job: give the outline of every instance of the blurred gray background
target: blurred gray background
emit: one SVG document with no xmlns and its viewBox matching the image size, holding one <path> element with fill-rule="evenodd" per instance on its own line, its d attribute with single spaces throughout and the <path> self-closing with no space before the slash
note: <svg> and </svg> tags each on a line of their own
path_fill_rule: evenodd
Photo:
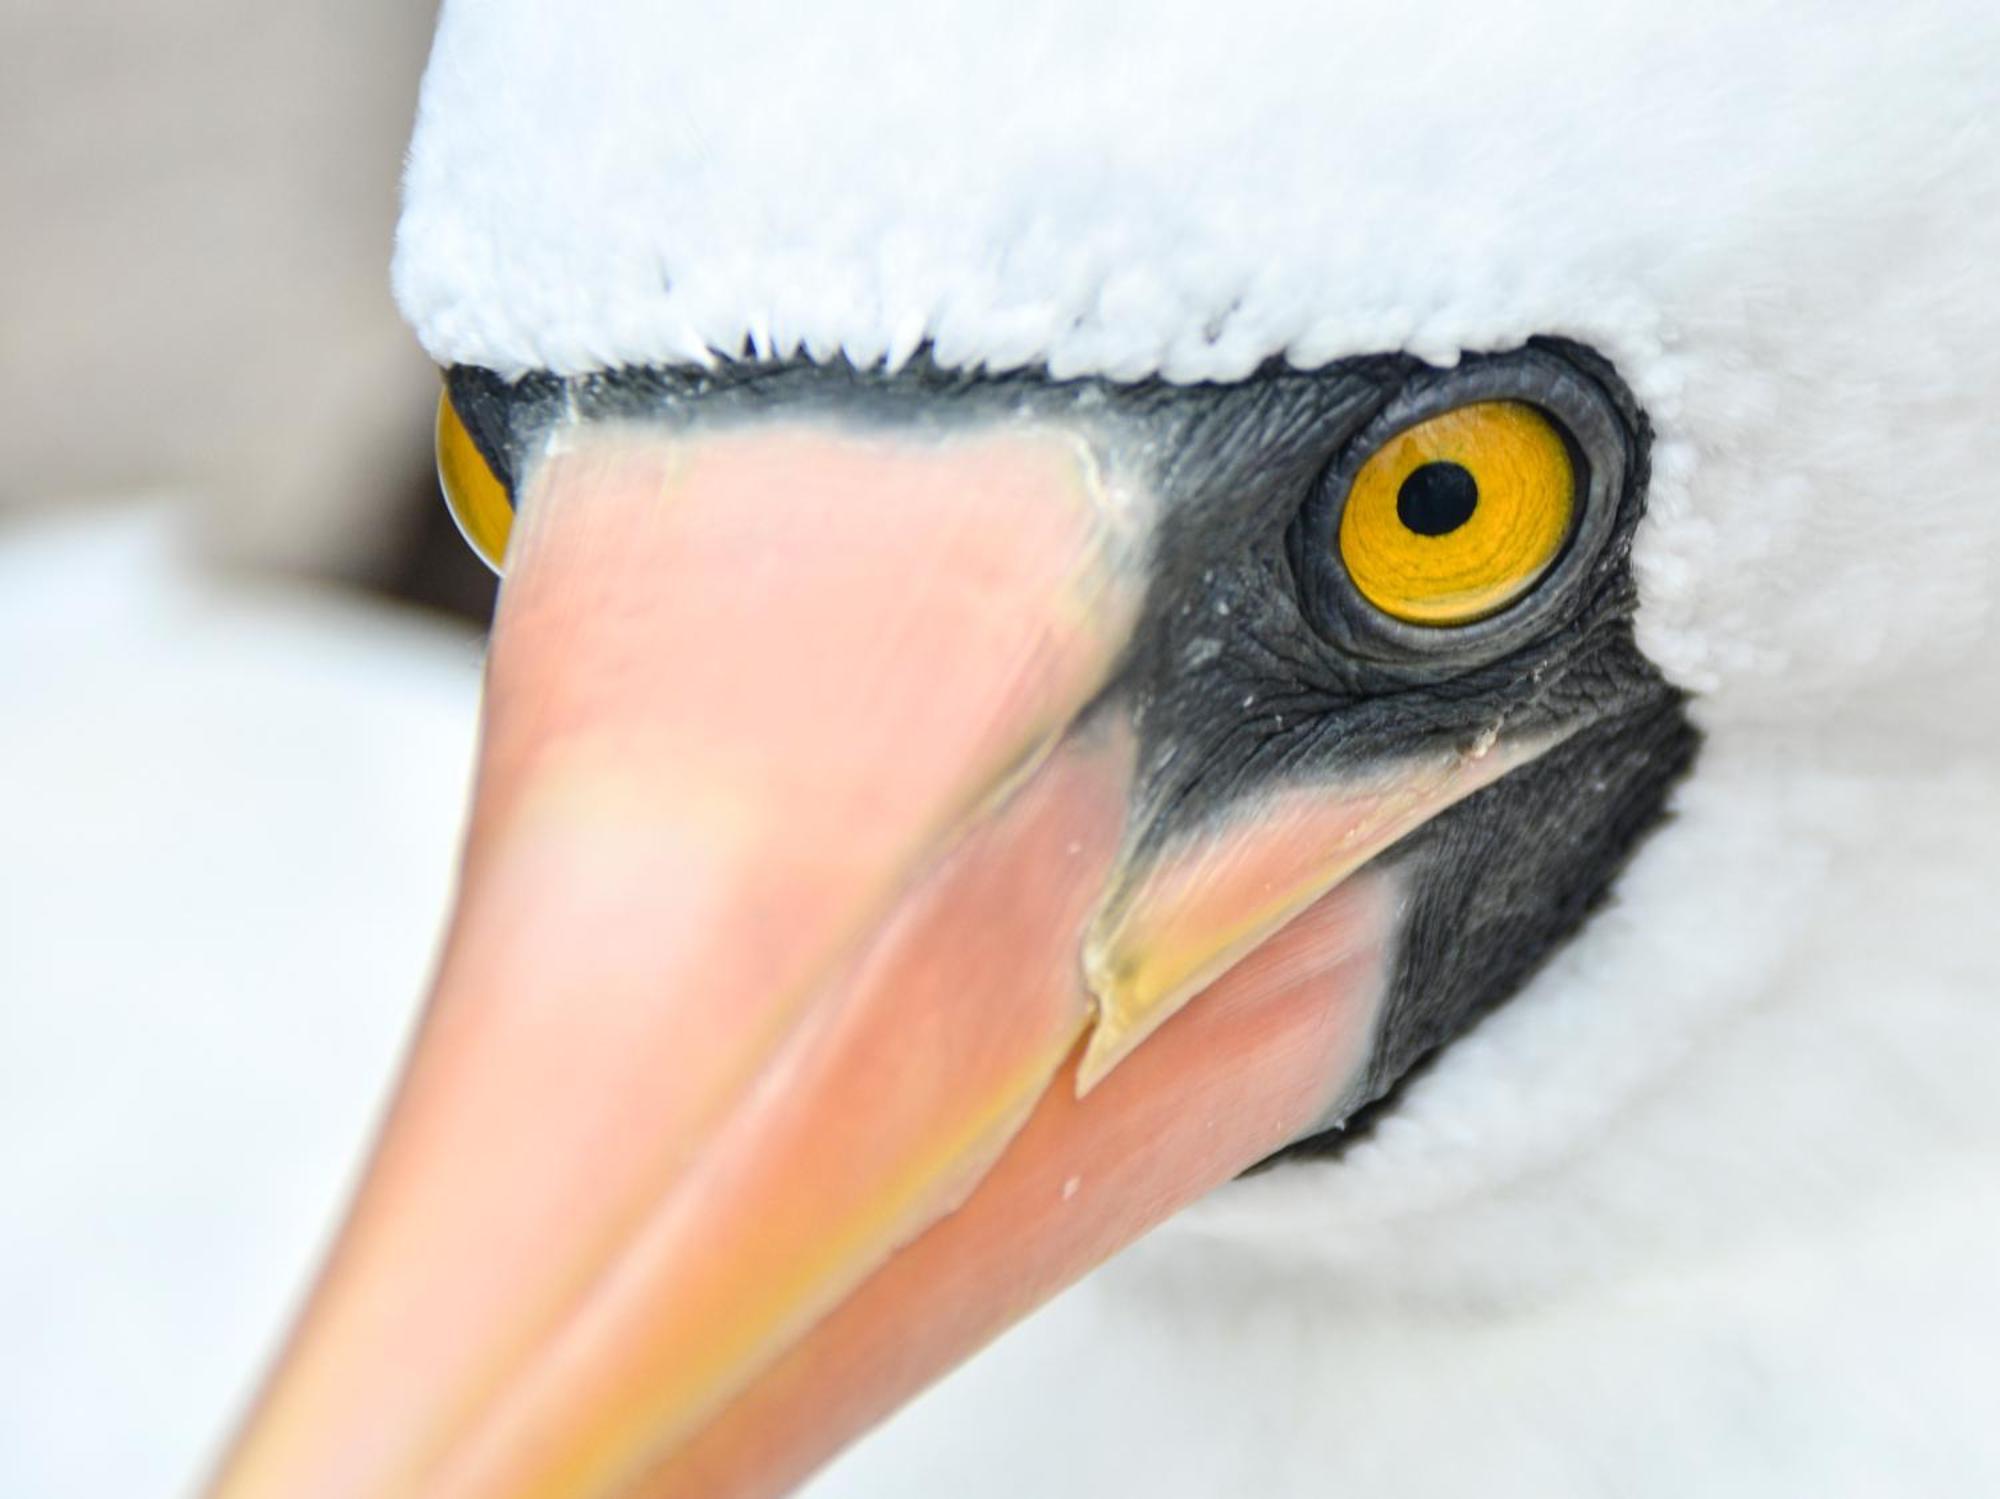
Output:
<svg viewBox="0 0 2000 1499">
<path fill-rule="evenodd" d="M 434 7 L 409 0 L 244 1 L 8 0 L 0 6 L 0 1497 L 120 1499 L 192 1493 L 254 1385 L 315 1263 L 413 1020 L 448 894 L 470 760 L 490 577 L 457 540 L 436 493 L 430 439 L 438 377 L 394 313 L 386 282 L 400 168 Z"/>
<path fill-rule="evenodd" d="M 416 0 L 359 0 L 288 5 L 219 0 L 136 6 L 128 0 L 10 0 L 0 22 L 0 515 L 146 494 L 169 495 L 193 511 L 203 547 L 236 563 L 327 573 L 423 591 L 408 579 L 433 530 L 428 429 L 437 378 L 392 308 L 386 277 L 401 159 L 435 7 Z M 475 572 L 432 583 L 446 601 L 477 611 L 486 599 Z M 464 561 L 454 548 L 433 563 L 457 573 Z"/>
</svg>

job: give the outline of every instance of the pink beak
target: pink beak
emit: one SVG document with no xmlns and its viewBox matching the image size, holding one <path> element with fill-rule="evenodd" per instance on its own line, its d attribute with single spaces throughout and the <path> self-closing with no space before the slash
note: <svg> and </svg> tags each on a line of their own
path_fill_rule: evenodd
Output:
<svg viewBox="0 0 2000 1499">
<path fill-rule="evenodd" d="M 426 1020 L 370 1170 L 307 1310 L 211 1492 L 215 1499 L 559 1499 L 778 1495 L 940 1373 L 1135 1236 L 1324 1119 L 1366 1060 L 1392 939 L 1395 881 L 1360 867 L 1371 854 L 1506 766 L 1439 765 L 1380 786 L 1276 798 L 1160 855 L 1135 856 L 1128 826 L 1134 745 L 1115 681 L 1141 606 L 1149 497 L 1120 484 L 1076 434 L 1022 425 L 943 436 L 765 423 L 675 437 L 632 429 L 582 429 L 544 461 L 525 489 L 489 671 L 483 755 L 459 902 Z"/>
</svg>

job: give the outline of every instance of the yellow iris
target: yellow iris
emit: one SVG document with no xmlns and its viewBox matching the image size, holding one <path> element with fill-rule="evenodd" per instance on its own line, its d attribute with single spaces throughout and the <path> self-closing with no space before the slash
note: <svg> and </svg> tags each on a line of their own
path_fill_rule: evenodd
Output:
<svg viewBox="0 0 2000 1499">
<path fill-rule="evenodd" d="M 1443 412 L 1398 433 L 1368 458 L 1350 485 L 1339 528 L 1340 555 L 1356 588 L 1369 602 L 1396 619 L 1429 626 L 1464 625 L 1498 612 L 1527 592 L 1557 558 L 1571 529 L 1576 506 L 1576 476 L 1565 442 L 1548 418 L 1533 406 L 1513 401 L 1485 401 Z"/>
<path fill-rule="evenodd" d="M 514 515 L 510 494 L 477 447 L 446 390 L 441 396 L 436 419 L 436 454 L 440 483 L 450 513 L 469 545 L 495 572 L 501 572 Z"/>
</svg>

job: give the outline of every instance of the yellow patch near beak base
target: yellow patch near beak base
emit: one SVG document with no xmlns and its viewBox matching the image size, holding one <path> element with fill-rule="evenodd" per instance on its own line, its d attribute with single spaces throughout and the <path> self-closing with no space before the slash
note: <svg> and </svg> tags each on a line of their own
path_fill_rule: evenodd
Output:
<svg viewBox="0 0 2000 1499">
<path fill-rule="evenodd" d="M 1079 1097 L 1087 1093 L 1172 1015 L 1282 927 L 1360 867 L 1439 812 L 1551 748 L 1552 740 L 1480 748 L 1400 768 L 1373 785 L 1295 787 L 1230 810 L 1223 824 L 1127 869 L 1093 923 L 1082 955 L 1086 979 L 1097 1004 L 1097 1019 L 1076 1075 Z"/>
</svg>

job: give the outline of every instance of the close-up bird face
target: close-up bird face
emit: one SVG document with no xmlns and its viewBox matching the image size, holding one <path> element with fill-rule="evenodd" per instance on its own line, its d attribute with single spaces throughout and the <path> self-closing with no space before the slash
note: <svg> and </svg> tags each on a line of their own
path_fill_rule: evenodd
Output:
<svg viewBox="0 0 2000 1499">
<path fill-rule="evenodd" d="M 0 904 L 0 1494 L 217 1499 L 1951 1499 L 2000 1494 L 2000 940 L 2000 4 L 1993 0 L 1524 0 L 358 0 L 314 7 L 26 0 L 0 21 L 0 188 L 11 304 L 0 321 Z"/>
<path fill-rule="evenodd" d="M 1595 1380 L 1493 1377 L 1445 1417 L 1436 1382 L 1486 1379 L 1443 1335 L 1404 1378 L 1401 1326 L 1342 1353 L 1348 1331 L 1399 1297 L 1493 1323 L 1567 1268 L 1657 1286 L 1646 1253 L 1683 1202 L 1687 1243 L 1824 1177 L 1742 1146 L 1762 1130 L 1766 1076 L 1844 1089 L 1810 1062 L 1837 1026 L 1708 1072 L 1688 1059 L 1770 985 L 1878 1014 L 1866 962 L 1842 947 L 1925 879 L 1858 884 L 1888 848 L 1914 847 L 1927 795 L 1860 770 L 1898 736 L 1979 746 L 1958 694 L 1988 618 L 1975 548 L 1990 511 L 1964 475 L 1990 471 L 1963 368 L 1993 360 L 1964 292 L 1981 206 L 1983 92 L 1959 63 L 1957 13 L 1805 24 L 1804 7 L 1676 6 L 1637 15 L 1570 0 L 1501 13 L 1456 6 L 446 3 L 404 182 L 393 286 L 443 382 L 435 439 L 445 498 L 471 546 L 502 576 L 484 670 L 476 783 L 428 1005 L 365 1175 L 317 1285 L 210 1490 L 216 1499 L 749 1499 L 792 1492 L 858 1436 L 1127 1245 L 1181 1221 L 1079 1291 L 1132 1283 L 1156 1252 L 1197 1268 L 1129 1319 L 1230 1323 L 1216 1359 L 1162 1344 L 1181 1385 L 1138 1368 L 1137 1343 L 1086 1339 L 1049 1401 L 1074 1420 L 1046 1446 L 1065 1491 L 1201 1495 L 1260 1487 L 1235 1463 L 1272 1432 L 1271 1492 L 1400 1491 L 1423 1435 Z M 1155 1391 L 1204 1422 L 1235 1393 L 1235 1441 L 1189 1434 L 1134 1453 L 1131 1413 Z M 1268 1315 L 1238 1330 L 1224 1279 L 1251 1284 Z M 1925 496 L 1922 522 L 1886 531 L 1884 496 Z M 979 1411 L 978 1429 L 1011 1429 L 1022 1401 Z"/>
<path fill-rule="evenodd" d="M 716 376 L 634 371 L 594 379 L 509 381 L 460 367 L 441 405 L 448 499 L 471 544 L 499 568 L 519 491 L 544 454 L 603 430 L 653 432 L 664 442 L 796 426 L 828 440 L 949 453 L 955 443 L 1073 441 L 1097 479 L 1087 561 L 1103 567 L 1104 610 L 1133 613 L 1099 684 L 1069 724 L 1112 720 L 1134 742 L 1119 856 L 1081 953 L 1099 1018 L 1090 1071 L 1098 1072 L 1264 936 L 1359 867 L 1402 869 L 1412 916 L 1451 922 L 1438 941 L 1397 943 L 1398 972 L 1368 1062 L 1327 1123 L 1380 1096 L 1419 1058 L 1498 1001 L 1598 898 L 1692 751 L 1679 700 L 1632 643 L 1631 533 L 1643 511 L 1650 431 L 1606 362 L 1578 346 L 1545 339 L 1508 356 L 1471 356 L 1447 372 L 1401 357 L 1358 358 L 1312 374 L 1273 369 L 1236 385 L 1182 387 L 950 376 L 923 365 L 891 377 L 810 365 L 738 367 Z M 773 528 L 792 530 L 786 493 L 747 497 Z M 884 578 L 890 596 L 951 581 Z M 1537 847 L 1563 852 L 1524 871 Z M 935 573 L 922 554 L 901 565 Z"/>
<path fill-rule="evenodd" d="M 439 411 L 440 473 L 467 539 L 505 573 L 464 885 L 432 1015 L 344 1245 L 224 1492 L 553 1494 L 773 1492 L 1023 1311 L 1185 1201 L 1282 1151 L 1337 1152 L 1354 1117 L 1519 985 L 1606 894 L 1695 750 L 1680 698 L 1633 644 L 1629 543 L 1645 505 L 1649 428 L 1612 368 L 1580 345 L 1539 340 L 1442 369 L 1392 354 L 1197 386 L 946 374 L 922 358 L 895 374 L 800 362 L 508 380 L 472 366 L 451 369 Z"/>
</svg>

